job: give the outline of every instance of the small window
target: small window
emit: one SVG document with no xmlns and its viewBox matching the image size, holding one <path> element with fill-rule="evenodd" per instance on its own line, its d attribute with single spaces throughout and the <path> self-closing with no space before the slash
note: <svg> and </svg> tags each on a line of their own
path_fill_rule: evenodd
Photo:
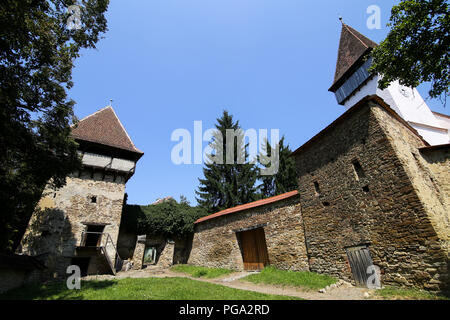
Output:
<svg viewBox="0 0 450 320">
<path fill-rule="evenodd" d="M 363 169 L 359 161 L 355 160 L 352 162 L 356 176 L 356 179 L 359 180 L 365 178 L 365 174 Z"/>
<path fill-rule="evenodd" d="M 362 188 L 364 192 L 368 193 L 370 190 L 368 185 L 367 185 Z"/>
<path fill-rule="evenodd" d="M 97 203 L 97 197 L 96 196 L 92 196 L 91 199 L 91 203 Z"/>
<path fill-rule="evenodd" d="M 316 195 L 317 196 L 319 196 L 321 192 L 320 189 L 319 183 L 316 181 L 315 180 L 314 184 Z"/>
<path fill-rule="evenodd" d="M 42 230 L 41 237 L 46 237 L 50 236 L 50 232 L 48 230 L 44 230 L 43 232 Z"/>
</svg>

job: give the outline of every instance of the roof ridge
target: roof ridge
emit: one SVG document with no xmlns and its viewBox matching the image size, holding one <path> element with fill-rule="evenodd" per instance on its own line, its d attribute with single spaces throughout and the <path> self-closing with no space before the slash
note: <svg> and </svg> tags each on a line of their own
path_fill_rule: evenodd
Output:
<svg viewBox="0 0 450 320">
<path fill-rule="evenodd" d="M 108 105 L 108 106 L 102 108 L 93 113 L 88 115 L 83 118 L 78 120 L 78 122 L 80 122 L 89 118 L 99 113 L 108 108 L 111 108 L 112 110 L 112 106 Z M 72 124 L 71 127 L 75 126 L 75 124 Z"/>
<path fill-rule="evenodd" d="M 366 43 L 362 40 L 361 40 L 359 36 L 352 31 L 352 29 L 354 30 L 353 28 L 344 23 L 343 22 L 343 26 L 345 26 L 350 33 L 357 39 L 367 48 L 369 48 L 368 44 L 367 46 Z"/>
<path fill-rule="evenodd" d="M 298 194 L 298 190 L 294 190 L 289 192 L 278 195 L 263 199 L 261 199 L 251 202 L 222 210 L 217 212 L 201 218 L 196 221 L 195 220 L 195 224 L 231 213 L 238 212 L 249 209 L 268 204 L 272 203 L 277 201 L 286 199 Z"/>
<path fill-rule="evenodd" d="M 78 139 L 106 145 L 117 148 L 126 150 L 137 153 L 143 154 L 143 152 L 137 148 L 111 104 L 85 117 L 80 120 L 75 124 L 71 126 L 72 132 L 72 136 Z"/>
<path fill-rule="evenodd" d="M 135 149 L 142 152 L 142 151 L 138 149 L 135 145 L 133 141 L 129 135 L 127 131 L 120 120 L 120 119 L 117 115 L 113 107 L 112 106 L 108 106 L 108 107 L 102 109 L 105 109 L 109 107 L 112 111 L 115 117 L 120 125 L 122 129 L 125 133 L 131 144 Z"/>
</svg>

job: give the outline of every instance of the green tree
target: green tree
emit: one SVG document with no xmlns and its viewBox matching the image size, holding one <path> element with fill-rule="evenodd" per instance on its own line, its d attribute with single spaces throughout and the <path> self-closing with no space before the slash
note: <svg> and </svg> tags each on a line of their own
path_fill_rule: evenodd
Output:
<svg viewBox="0 0 450 320">
<path fill-rule="evenodd" d="M 184 237 L 188 236 L 194 232 L 194 222 L 201 217 L 207 214 L 201 207 L 191 207 L 187 202 L 178 203 L 173 198 L 161 203 L 144 206 L 129 205 L 124 208 L 122 220 L 125 224 L 124 226 L 131 232 L 137 229 L 137 234 L 141 234 L 170 237 Z"/>
<path fill-rule="evenodd" d="M 257 188 L 255 185 L 258 175 L 258 169 L 256 165 L 249 162 L 248 148 L 243 139 L 244 135 L 238 121 L 234 122 L 232 116 L 225 110 L 221 117 L 217 119 L 216 132 L 209 146 L 216 151 L 212 154 L 208 155 L 208 160 L 203 170 L 204 178 L 199 180 L 200 184 L 196 194 L 198 195 L 197 202 L 210 213 L 216 212 L 221 210 L 250 202 L 257 199 Z M 227 137 L 227 130 L 234 130 L 236 135 Z"/>
<path fill-rule="evenodd" d="M 430 97 L 439 97 L 446 99 L 449 94 L 450 72 L 450 55 L 449 51 L 450 43 L 450 16 L 448 0 L 404 0 L 392 8 L 390 22 L 388 26 L 392 27 L 386 38 L 372 53 L 374 60 L 371 70 L 383 76 L 379 84 L 381 89 L 385 89 L 393 81 L 398 80 L 403 86 L 416 87 L 423 82 L 431 82 L 431 87 L 429 93 Z"/>
<path fill-rule="evenodd" d="M 269 168 L 274 165 L 275 167 L 278 166 L 278 170 L 276 174 L 272 175 L 260 175 L 259 178 L 262 182 L 259 187 L 261 191 L 261 196 L 264 198 L 270 197 L 292 191 L 297 189 L 297 174 L 295 160 L 290 156 L 292 152 L 289 147 L 289 145 L 285 145 L 285 139 L 284 135 L 274 149 L 267 140 L 263 151 L 260 155 L 260 163 L 262 157 L 267 157 L 268 160 L 272 153 L 278 148 L 279 157 L 276 165 L 267 160 L 262 162 L 264 167 Z"/>
<path fill-rule="evenodd" d="M 70 137 L 70 125 L 76 121 L 73 112 L 74 101 L 68 98 L 66 91 L 72 87 L 71 75 L 74 61 L 82 48 L 94 48 L 102 33 L 107 30 L 105 15 L 109 0 L 84 0 L 80 6 L 79 29 L 68 30 L 66 23 L 72 13 L 68 12 L 68 8 L 75 1 L 61 0 L 1 0 L 0 5 L 0 201 L 1 205 L 0 222 L 0 251 L 12 251 L 20 238 L 45 185 L 50 181 L 56 189 L 65 184 L 65 176 L 81 165 L 77 153 L 77 145 Z"/>
</svg>

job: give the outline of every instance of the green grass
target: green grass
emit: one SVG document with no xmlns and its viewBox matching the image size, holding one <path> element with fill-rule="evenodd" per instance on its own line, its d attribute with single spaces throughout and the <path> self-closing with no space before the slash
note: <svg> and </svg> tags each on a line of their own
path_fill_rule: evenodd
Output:
<svg viewBox="0 0 450 320">
<path fill-rule="evenodd" d="M 253 274 L 241 279 L 243 281 L 248 281 L 257 284 L 263 283 L 266 284 L 299 287 L 308 290 L 318 290 L 337 282 L 339 280 L 327 275 L 323 275 L 311 272 L 301 271 L 300 272 L 279 270 L 273 267 L 266 267 L 260 272 L 262 273 Z"/>
<path fill-rule="evenodd" d="M 71 290 L 67 289 L 65 283 L 55 283 L 44 285 L 39 285 L 27 286 L 9 291 L 0 296 L 0 300 L 293 300 L 297 298 L 285 296 L 264 294 L 255 292 L 235 289 L 205 282 L 197 281 L 185 278 L 146 278 L 134 279 L 128 278 L 126 279 L 107 281 L 82 281 L 80 290 Z"/>
<path fill-rule="evenodd" d="M 376 296 L 384 299 L 395 300 L 450 300 L 450 298 L 445 296 L 423 290 L 412 288 L 411 289 L 391 287 L 387 287 L 376 291 Z"/>
<path fill-rule="evenodd" d="M 171 268 L 172 271 L 191 275 L 192 276 L 198 278 L 206 278 L 210 279 L 215 278 L 235 272 L 235 271 L 227 269 L 219 268 L 210 268 L 197 266 L 185 265 L 176 265 Z"/>
</svg>

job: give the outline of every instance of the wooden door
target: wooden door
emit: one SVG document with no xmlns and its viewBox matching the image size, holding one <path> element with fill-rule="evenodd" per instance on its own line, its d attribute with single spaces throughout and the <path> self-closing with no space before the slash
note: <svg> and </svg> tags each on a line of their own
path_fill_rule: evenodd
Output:
<svg viewBox="0 0 450 320">
<path fill-rule="evenodd" d="M 357 286 L 363 287 L 367 287 L 370 274 L 367 271 L 369 266 L 373 266 L 373 263 L 368 246 L 358 246 L 356 247 L 348 248 L 346 249 L 349 262 L 353 276 Z"/>
<path fill-rule="evenodd" d="M 270 263 L 269 262 L 266 243 L 265 239 L 264 228 L 259 228 L 253 230 L 241 232 L 240 236 L 243 254 L 244 270 L 260 270 Z"/>
</svg>

